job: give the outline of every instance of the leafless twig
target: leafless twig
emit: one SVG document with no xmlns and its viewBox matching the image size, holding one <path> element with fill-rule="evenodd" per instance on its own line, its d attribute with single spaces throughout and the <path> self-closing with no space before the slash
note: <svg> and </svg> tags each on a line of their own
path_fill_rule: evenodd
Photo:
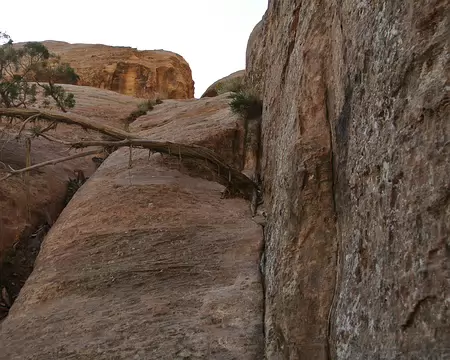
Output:
<svg viewBox="0 0 450 360">
<path fill-rule="evenodd" d="M 16 134 L 16 138 L 17 140 L 20 136 L 23 130 L 24 130 L 27 123 L 39 117 L 39 114 L 35 114 L 27 118 L 23 123 L 17 135 Z"/>
<path fill-rule="evenodd" d="M 40 163 L 27 167 L 21 169 L 15 170 L 10 167 L 9 173 L 5 176 L 1 178 L 0 177 L 0 181 L 6 180 L 7 179 L 12 176 L 23 173 L 40 168 L 45 166 L 58 164 L 59 163 L 86 156 L 97 154 L 99 151 L 97 148 L 96 150 L 92 150 L 72 155 L 65 157 L 54 159 Z"/>
</svg>

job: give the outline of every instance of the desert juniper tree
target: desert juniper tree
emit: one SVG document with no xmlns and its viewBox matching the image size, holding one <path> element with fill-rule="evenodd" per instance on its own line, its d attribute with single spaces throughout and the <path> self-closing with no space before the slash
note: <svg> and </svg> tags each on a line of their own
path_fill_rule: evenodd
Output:
<svg viewBox="0 0 450 360">
<path fill-rule="evenodd" d="M 50 52 L 42 43 L 36 42 L 29 42 L 20 47 L 14 45 L 10 37 L 4 33 L 0 33 L 0 40 L 4 43 L 0 45 L 0 106 L 8 108 L 25 108 L 36 104 L 37 100 L 37 89 L 42 87 L 44 99 L 40 105 L 46 107 L 50 105 L 48 98 L 52 98 L 59 109 L 65 112 L 76 105 L 73 94 L 66 92 L 62 86 L 56 85 L 56 83 L 77 83 L 78 77 L 74 70 L 67 63 L 61 63 L 60 58 Z"/>
</svg>

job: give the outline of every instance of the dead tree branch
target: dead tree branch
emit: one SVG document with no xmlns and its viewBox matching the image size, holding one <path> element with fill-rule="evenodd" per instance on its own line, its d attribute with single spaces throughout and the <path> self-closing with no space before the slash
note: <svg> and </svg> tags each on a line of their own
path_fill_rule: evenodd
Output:
<svg viewBox="0 0 450 360">
<path fill-rule="evenodd" d="M 37 109 L 13 108 L 0 108 L 0 116 L 15 117 L 27 119 L 33 116 L 38 116 L 39 118 L 54 122 L 80 126 L 83 128 L 93 130 L 117 139 L 139 138 L 138 136 L 116 128 L 103 124 L 101 124 L 89 118 L 76 114 L 67 112 L 66 114 L 50 111 L 44 111 Z"/>
<path fill-rule="evenodd" d="M 213 151 L 207 148 L 200 146 L 144 139 L 126 139 L 119 141 L 83 141 L 70 143 L 66 142 L 66 144 L 74 148 L 83 148 L 92 146 L 113 147 L 124 147 L 143 148 L 155 152 L 162 153 L 181 158 L 186 158 L 202 160 L 214 165 L 217 170 L 219 176 L 222 184 L 228 187 L 230 191 L 240 193 L 246 198 L 251 196 L 253 189 L 257 188 L 257 184 L 238 170 L 230 166 Z"/>
<path fill-rule="evenodd" d="M 12 176 L 27 172 L 43 167 L 50 165 L 55 165 L 55 164 L 86 156 L 93 155 L 97 154 L 100 151 L 97 149 L 93 150 L 87 151 L 69 156 L 51 160 L 40 163 L 20 169 L 16 170 L 15 170 L 10 167 L 9 166 L 8 174 L 0 179 L 0 181 L 6 180 L 8 178 Z"/>
<path fill-rule="evenodd" d="M 39 114 L 35 114 L 26 119 L 22 124 L 17 136 L 15 137 L 18 138 L 19 138 L 22 132 L 25 128 L 27 123 L 39 117 Z"/>
<path fill-rule="evenodd" d="M 71 113 L 67 113 L 61 114 L 56 112 L 42 111 L 34 109 L 22 109 L 0 108 L 0 116 L 17 117 L 27 119 L 34 116 L 56 123 L 63 123 L 77 125 L 109 136 L 118 140 L 102 141 L 98 140 L 88 141 L 70 142 L 57 139 L 45 134 L 36 134 L 51 141 L 55 141 L 74 148 L 85 148 L 93 146 L 100 146 L 104 148 L 111 148 L 115 149 L 120 147 L 143 148 L 155 152 L 163 153 L 168 155 L 206 161 L 216 169 L 220 184 L 225 185 L 230 193 L 240 194 L 246 198 L 250 198 L 254 190 L 258 185 L 238 170 L 230 166 L 213 151 L 207 148 L 195 145 L 189 145 L 178 143 L 149 140 L 113 127 L 96 122 L 86 117 Z M 70 157 L 62 158 L 35 165 L 28 168 L 18 170 L 14 170 L 0 181 L 15 174 L 28 171 L 36 168 L 84 156 L 95 154 L 100 150 L 95 150 Z"/>
</svg>

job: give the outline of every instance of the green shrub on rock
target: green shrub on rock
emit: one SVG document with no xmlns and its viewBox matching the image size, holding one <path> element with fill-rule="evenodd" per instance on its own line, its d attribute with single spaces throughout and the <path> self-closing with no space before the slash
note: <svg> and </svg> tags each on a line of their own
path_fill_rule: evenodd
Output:
<svg viewBox="0 0 450 360">
<path fill-rule="evenodd" d="M 232 112 L 237 114 L 241 116 L 246 119 L 250 119 L 258 117 L 262 114 L 262 102 L 259 97 L 254 94 L 250 91 L 246 90 L 241 90 L 232 94 L 228 97 L 231 99 L 230 106 Z"/>
</svg>

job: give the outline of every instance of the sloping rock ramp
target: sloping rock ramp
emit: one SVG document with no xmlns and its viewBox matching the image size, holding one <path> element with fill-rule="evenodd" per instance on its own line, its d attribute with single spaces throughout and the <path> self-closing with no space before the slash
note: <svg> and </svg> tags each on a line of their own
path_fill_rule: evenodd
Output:
<svg viewBox="0 0 450 360">
<path fill-rule="evenodd" d="M 248 204 L 242 199 L 221 197 L 222 185 L 189 175 L 189 171 L 176 159 L 139 150 L 133 152 L 133 167 L 128 167 L 128 149 L 121 149 L 110 156 L 69 203 L 45 239 L 34 270 L 4 322 L 0 324 L 0 360 L 37 359 L 263 359 L 263 299 L 258 264 L 262 241 L 262 228 L 251 220 Z M 215 134 L 222 139 L 237 123 L 229 113 L 227 122 L 220 116 Z M 171 141 L 187 138 L 192 142 L 201 142 L 204 134 L 196 129 L 197 138 L 181 128 Z M 202 101 L 181 103 L 177 106 L 198 106 L 200 110 L 212 103 Z"/>
</svg>

